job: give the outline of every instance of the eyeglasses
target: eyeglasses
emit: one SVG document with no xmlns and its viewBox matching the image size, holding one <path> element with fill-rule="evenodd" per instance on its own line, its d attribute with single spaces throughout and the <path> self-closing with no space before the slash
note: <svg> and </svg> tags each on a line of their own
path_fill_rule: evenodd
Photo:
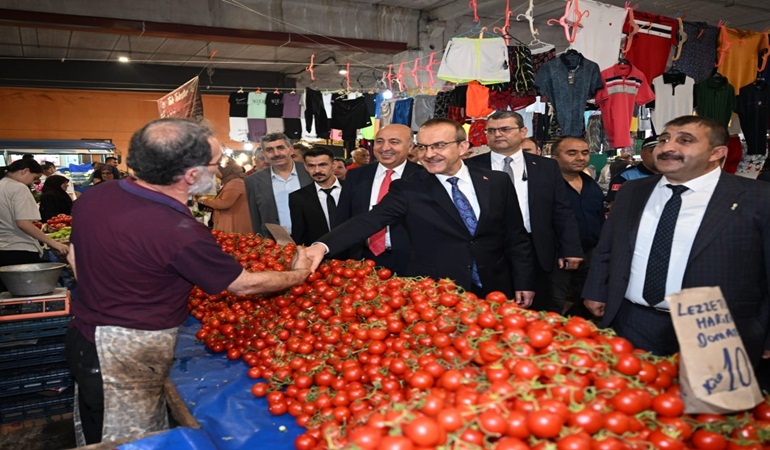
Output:
<svg viewBox="0 0 770 450">
<path fill-rule="evenodd" d="M 423 152 L 429 149 L 435 150 L 436 151 L 440 151 L 453 144 L 457 144 L 465 140 L 457 140 L 455 141 L 447 142 L 441 141 L 430 144 L 415 144 L 414 148 L 419 152 Z"/>
<path fill-rule="evenodd" d="M 499 131 L 504 134 L 506 134 L 514 130 L 520 129 L 523 127 L 513 127 L 505 126 L 507 127 L 491 128 L 486 128 L 485 131 L 488 134 L 494 134 L 498 131 Z"/>
</svg>

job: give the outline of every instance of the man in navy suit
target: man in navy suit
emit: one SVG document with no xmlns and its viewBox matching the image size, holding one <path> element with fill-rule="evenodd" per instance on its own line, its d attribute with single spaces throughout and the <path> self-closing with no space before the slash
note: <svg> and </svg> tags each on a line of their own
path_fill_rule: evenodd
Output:
<svg viewBox="0 0 770 450">
<path fill-rule="evenodd" d="M 583 293 L 586 307 L 602 319 L 602 325 L 610 327 L 638 347 L 660 355 L 674 354 L 679 348 L 665 296 L 687 288 L 705 286 L 719 286 L 760 381 L 768 385 L 768 378 L 760 359 L 770 357 L 770 185 L 722 172 L 720 164 L 727 152 L 728 133 L 725 127 L 709 118 L 685 115 L 667 123 L 653 152 L 655 167 L 659 175 L 628 181 L 619 191 L 594 253 L 592 264 Z M 667 252 L 655 251 L 661 222 L 675 225 Z M 660 253 L 669 254 L 661 276 L 649 276 L 648 260 L 658 261 Z M 677 194 L 680 199 L 678 213 L 666 206 Z M 654 280 L 660 280 L 658 290 L 650 289 Z"/>
<path fill-rule="evenodd" d="M 509 111 L 497 111 L 488 118 L 486 132 L 490 152 L 465 160 L 468 166 L 507 172 L 515 188 L 525 227 L 531 235 L 536 260 L 536 293 L 533 309 L 562 313 L 559 303 L 551 297 L 548 276 L 556 267 L 567 270 L 577 270 L 583 256 L 576 218 L 569 202 L 566 188 L 558 164 L 553 160 L 521 151 L 521 145 L 527 134 L 523 119 L 519 114 Z"/>
<path fill-rule="evenodd" d="M 308 249 L 308 254 L 317 266 L 327 251 L 332 254 L 352 245 L 386 225 L 403 222 L 411 242 L 411 252 L 405 275 L 453 279 L 462 287 L 481 296 L 500 290 L 526 308 L 534 297 L 533 260 L 530 241 L 524 229 L 513 186 L 505 175 L 487 170 L 467 167 L 461 158 L 469 149 L 466 133 L 460 125 L 448 119 L 433 119 L 424 123 L 418 133 L 416 146 L 421 163 L 428 170 L 393 182 L 389 192 L 373 209 L 338 226 Z"/>
<path fill-rule="evenodd" d="M 337 210 L 337 224 L 342 223 L 355 216 L 365 213 L 378 203 L 379 194 L 383 189 L 387 192 L 386 180 L 390 173 L 390 182 L 407 177 L 423 170 L 419 164 L 407 161 L 407 156 L 412 146 L 412 131 L 408 126 L 393 124 L 384 127 L 377 133 L 374 144 L 374 154 L 378 161 L 378 164 L 370 164 L 348 171 L 345 181 L 345 188 L 342 193 Z M 410 251 L 409 237 L 402 221 L 397 221 L 375 236 L 367 236 L 349 248 L 346 256 L 355 259 L 373 259 L 378 265 L 386 267 L 398 274 L 403 274 L 408 264 Z M 384 245 L 370 242 L 384 239 Z"/>
<path fill-rule="evenodd" d="M 336 206 L 341 194 L 342 186 L 340 182 L 333 174 L 333 167 L 334 155 L 330 148 L 323 147 L 314 147 L 304 151 L 303 159 L 305 168 L 315 182 L 289 194 L 289 204 L 292 226 L 292 238 L 299 245 L 310 245 L 334 227 L 336 218 Z"/>
</svg>

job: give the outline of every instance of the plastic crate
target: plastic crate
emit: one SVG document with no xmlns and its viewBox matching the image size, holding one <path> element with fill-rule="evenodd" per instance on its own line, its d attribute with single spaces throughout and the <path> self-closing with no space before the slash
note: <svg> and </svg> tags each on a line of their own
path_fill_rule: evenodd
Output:
<svg viewBox="0 0 770 450">
<path fill-rule="evenodd" d="M 17 369 L 17 368 L 43 365 L 62 362 L 66 360 L 65 355 L 65 346 L 63 337 L 55 337 L 51 338 L 44 338 L 39 344 L 0 348 L 0 370 Z"/>
<path fill-rule="evenodd" d="M 0 398 L 24 394 L 47 391 L 50 392 L 60 392 L 74 385 L 69 369 L 66 364 L 61 363 L 42 368 L 30 370 L 30 368 L 18 369 L 14 371 L 5 371 L 0 378 Z"/>
<path fill-rule="evenodd" d="M 31 419 L 48 417 L 56 415 L 69 413 L 73 411 L 74 401 L 74 389 L 69 389 L 60 395 L 55 397 L 31 397 L 23 396 L 19 399 L 8 399 L 0 403 L 0 424 L 16 423 Z"/>
<path fill-rule="evenodd" d="M 27 320 L 21 320 L 4 323 L 0 326 L 0 343 L 19 341 L 42 338 L 45 337 L 65 335 L 71 316 L 60 316 L 56 317 Z"/>
</svg>

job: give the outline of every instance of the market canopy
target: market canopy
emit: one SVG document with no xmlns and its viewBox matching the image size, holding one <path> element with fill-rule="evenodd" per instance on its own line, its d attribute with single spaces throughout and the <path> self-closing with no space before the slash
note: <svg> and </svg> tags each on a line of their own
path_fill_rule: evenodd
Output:
<svg viewBox="0 0 770 450">
<path fill-rule="evenodd" d="M 114 144 L 108 142 L 87 140 L 44 140 L 38 139 L 16 140 L 6 140 L 0 139 L 0 151 L 6 151 L 10 153 L 21 154 L 34 154 L 43 153 L 66 154 L 114 154 L 116 148 Z"/>
</svg>

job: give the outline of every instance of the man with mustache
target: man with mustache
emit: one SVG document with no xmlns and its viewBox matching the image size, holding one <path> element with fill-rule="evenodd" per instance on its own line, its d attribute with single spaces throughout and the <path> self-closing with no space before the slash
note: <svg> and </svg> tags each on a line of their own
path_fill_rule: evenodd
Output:
<svg viewBox="0 0 770 450">
<path fill-rule="evenodd" d="M 264 136 L 261 141 L 262 153 L 269 164 L 269 170 L 262 170 L 249 175 L 244 179 L 254 233 L 270 236 L 269 231 L 264 227 L 264 223 L 275 223 L 285 227 L 290 234 L 292 229 L 291 216 L 289 206 L 289 194 L 312 183 L 312 179 L 302 165 L 295 164 L 291 156 L 293 149 L 290 139 L 284 133 L 271 133 Z"/>
<path fill-rule="evenodd" d="M 680 350 L 665 297 L 686 288 L 717 285 L 721 288 L 749 357 L 765 387 L 770 383 L 767 374 L 762 375 L 760 360 L 770 358 L 770 218 L 770 186 L 723 172 L 719 166 L 727 151 L 728 133 L 724 126 L 710 118 L 684 115 L 667 123 L 652 153 L 658 174 L 625 183 L 619 191 L 594 253 L 592 264 L 583 292 L 586 307 L 594 314 L 602 317 L 602 325 L 611 328 L 638 347 L 659 355 L 670 355 Z"/>
<path fill-rule="evenodd" d="M 321 236 L 329 232 L 336 224 L 336 206 L 339 200 L 342 187 L 341 182 L 333 174 L 334 155 L 330 148 L 322 147 L 315 147 L 304 151 L 304 165 L 314 182 L 294 192 L 289 195 L 289 204 L 292 222 L 292 236 L 297 245 L 311 245 Z"/>
<path fill-rule="evenodd" d="M 423 170 L 420 165 L 406 160 L 413 145 L 411 129 L 405 125 L 391 124 L 380 129 L 376 135 L 374 145 L 374 154 L 378 161 L 378 164 L 370 164 L 348 171 L 345 180 L 345 188 L 340 196 L 336 223 L 340 224 L 351 218 L 371 210 L 388 191 L 391 182 L 408 177 Z M 346 256 L 355 259 L 372 259 L 379 265 L 386 267 L 399 274 L 403 273 L 409 261 L 410 247 L 409 237 L 401 220 L 366 237 L 349 248 Z M 342 255 L 332 255 L 338 258 Z"/>
<path fill-rule="evenodd" d="M 495 291 L 501 291 L 524 307 L 529 306 L 534 295 L 533 258 L 529 239 L 524 228 L 514 189 L 508 177 L 501 173 L 465 166 L 461 156 L 470 150 L 465 131 L 458 123 L 448 119 L 431 119 L 423 124 L 418 133 L 416 146 L 421 163 L 426 170 L 393 182 L 387 195 L 370 211 L 339 225 L 307 250 L 316 267 L 326 253 L 334 254 L 351 246 L 385 226 L 403 222 L 411 243 L 409 263 L 403 275 L 453 279 L 457 284 L 479 296 Z"/>
</svg>

